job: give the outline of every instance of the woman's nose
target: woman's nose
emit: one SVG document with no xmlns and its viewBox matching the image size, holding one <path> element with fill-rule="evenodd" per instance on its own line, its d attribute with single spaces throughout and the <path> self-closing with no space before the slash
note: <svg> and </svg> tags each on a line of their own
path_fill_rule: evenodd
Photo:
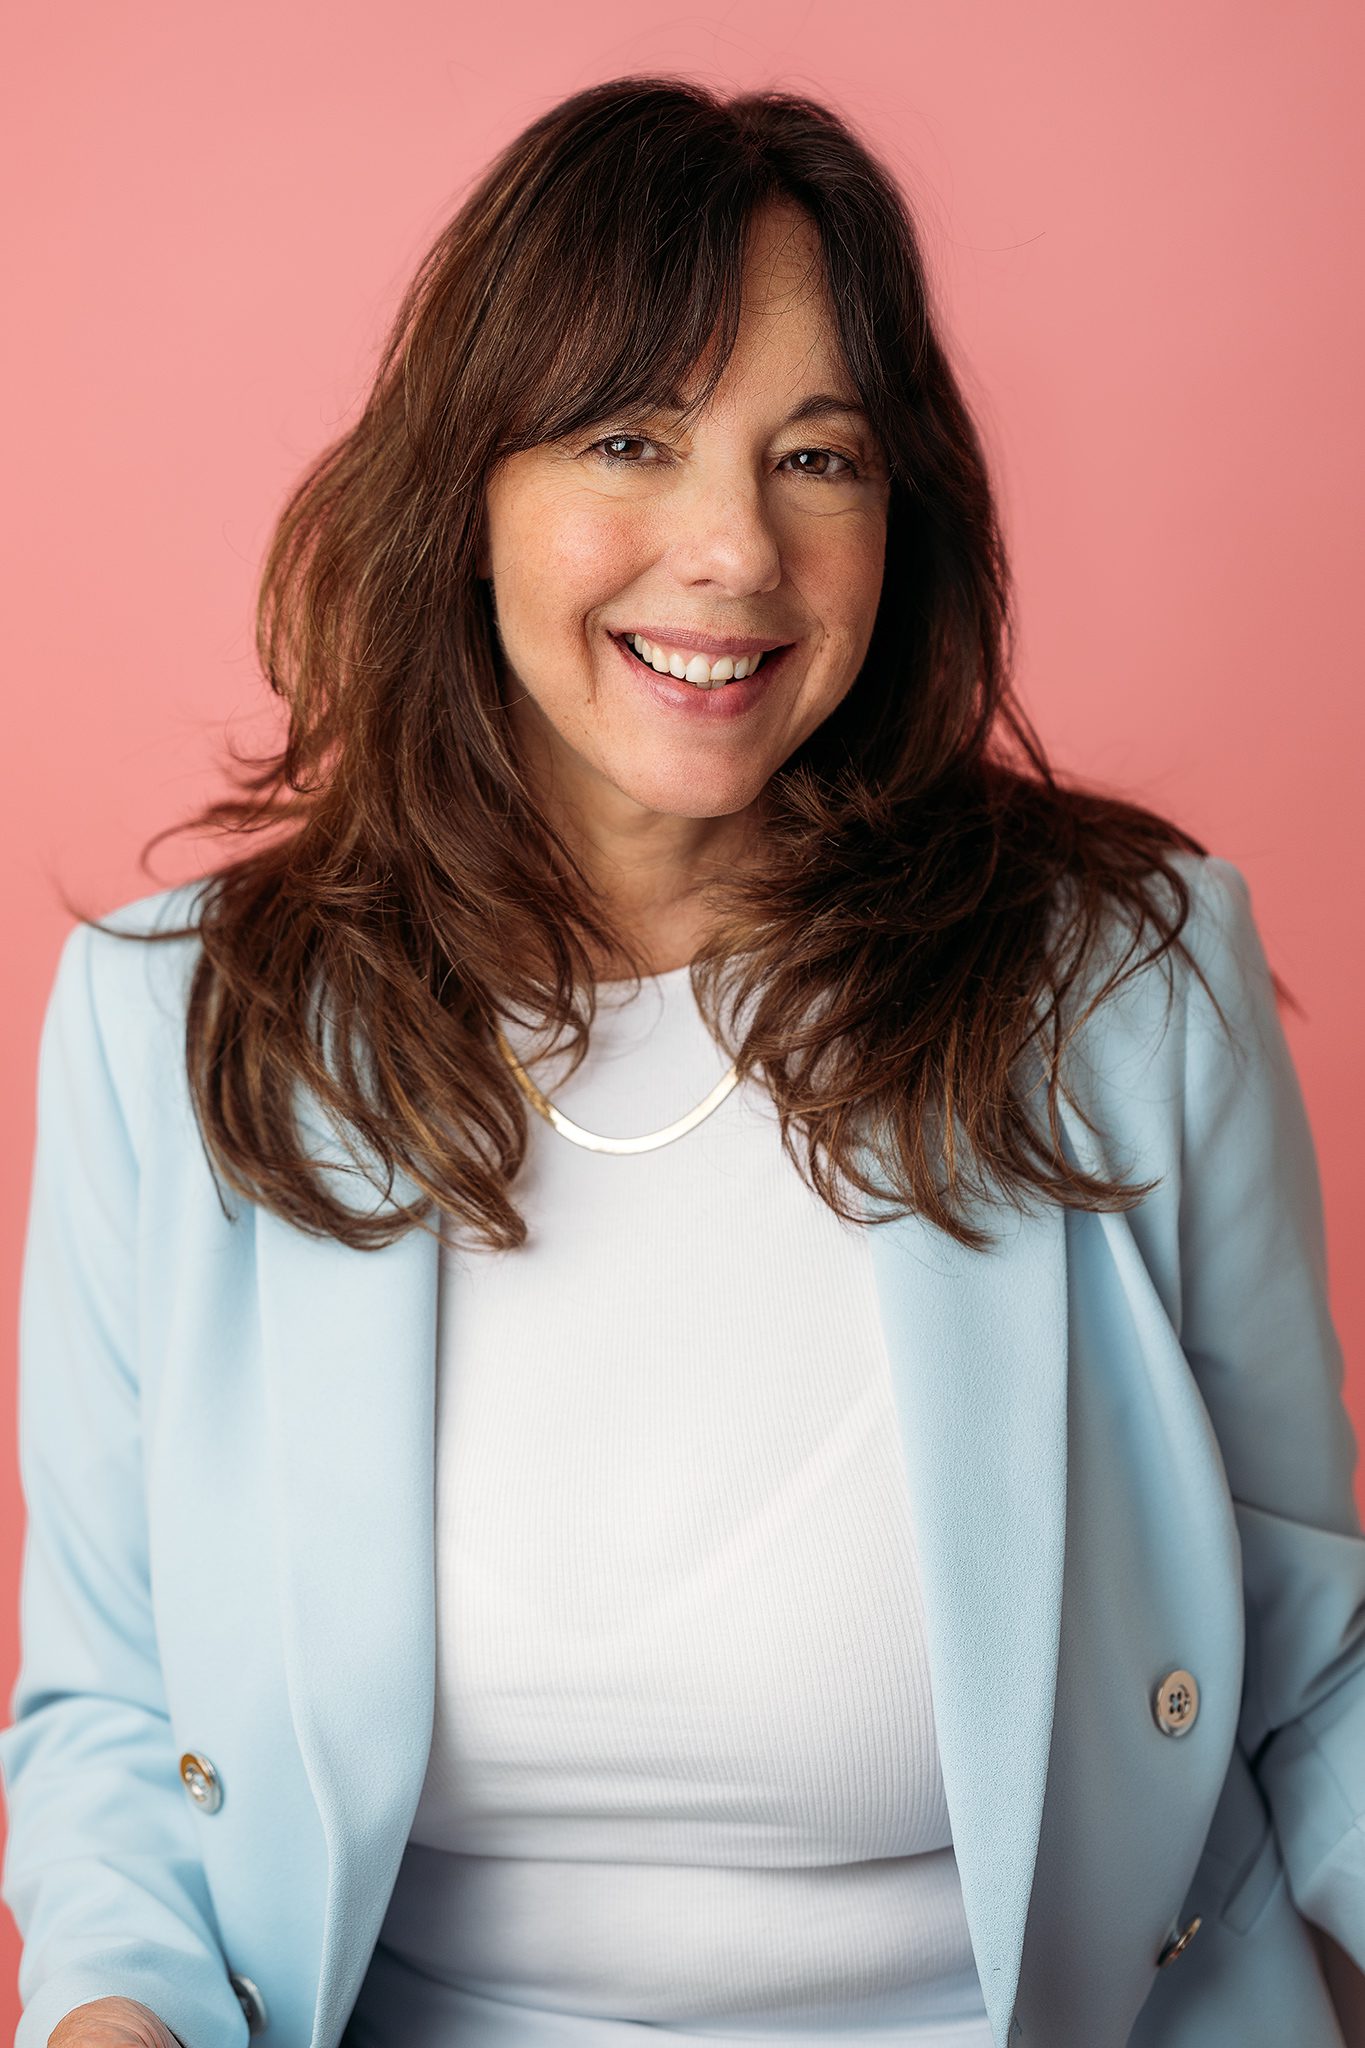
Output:
<svg viewBox="0 0 1365 2048">
<path fill-rule="evenodd" d="M 675 497 L 668 510 L 672 532 L 669 550 L 676 573 L 684 583 L 709 583 L 737 595 L 772 589 L 781 582 L 781 551 L 778 536 L 757 480 L 728 474 L 708 480 L 696 480 Z"/>
</svg>

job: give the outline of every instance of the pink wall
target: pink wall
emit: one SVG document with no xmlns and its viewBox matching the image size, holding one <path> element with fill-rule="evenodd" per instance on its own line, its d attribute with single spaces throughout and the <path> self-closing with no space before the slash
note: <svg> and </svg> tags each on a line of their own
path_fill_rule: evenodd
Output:
<svg viewBox="0 0 1365 2048">
<path fill-rule="evenodd" d="M 152 880 L 136 869 L 139 844 L 206 791 L 224 726 L 244 745 L 269 729 L 250 641 L 254 573 L 284 490 L 305 460 L 352 415 L 401 284 L 476 167 L 541 108 L 581 85 L 629 70 L 679 70 L 729 86 L 776 83 L 824 95 L 863 124 L 915 197 L 961 366 L 998 468 L 1020 585 L 1024 698 L 1060 763 L 1173 813 L 1249 876 L 1266 945 L 1307 1011 L 1287 1023 L 1320 1146 L 1337 1312 L 1356 1423 L 1365 1428 L 1365 1279 L 1347 1255 L 1365 1220 L 1358 1179 L 1362 870 L 1358 766 L 1365 734 L 1354 617 L 1362 518 L 1361 11 L 1325 0 L 1279 9 L 1208 0 L 1119 11 L 1066 0 L 926 6 L 922 0 L 730 0 L 712 15 L 609 0 L 468 10 L 402 0 L 381 9 L 240 0 L 231 11 L 153 4 L 79 8 L 59 3 L 12 17 L 3 188 L 9 198 L 6 539 L 9 740 L 3 759 L 11 998 L 0 1014 L 7 1107 L 0 1278 L 12 1331 L 32 1128 L 33 1065 L 42 1006 L 65 925 L 56 878 L 103 908 L 192 871 L 194 848 L 167 849 Z M 0 1589 L 14 1584 L 22 1514 L 11 1462 L 0 1514 Z M 0 2026 L 13 2023 L 17 1940 L 0 1925 Z M 13 1596 L 0 1591 L 0 1684 L 16 1664 Z M 0 1399 L 5 1458 L 12 1461 L 13 1400 Z"/>
</svg>

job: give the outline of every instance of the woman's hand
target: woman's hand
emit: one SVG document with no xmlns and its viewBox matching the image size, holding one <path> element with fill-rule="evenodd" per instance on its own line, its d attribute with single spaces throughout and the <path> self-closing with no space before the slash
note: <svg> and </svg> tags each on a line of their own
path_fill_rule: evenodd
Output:
<svg viewBox="0 0 1365 2048">
<path fill-rule="evenodd" d="M 85 2003 L 64 2016 L 49 2036 L 47 2048 L 184 2048 L 178 2039 L 153 2011 L 141 2004 L 125 1997 L 107 1997 Z"/>
</svg>

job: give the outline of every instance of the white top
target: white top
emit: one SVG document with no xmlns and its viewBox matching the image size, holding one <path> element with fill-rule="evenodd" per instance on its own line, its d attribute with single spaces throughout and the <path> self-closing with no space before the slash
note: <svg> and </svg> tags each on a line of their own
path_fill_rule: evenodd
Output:
<svg viewBox="0 0 1365 2048">
<path fill-rule="evenodd" d="M 464 1240 L 442 1255 L 437 1415 L 437 1677 L 430 1764 L 399 1876 L 347 2041 L 357 2048 L 621 2048 L 651 2040 L 993 2048 L 964 1914 L 937 1752 L 912 1522 L 866 1232 L 835 1217 L 783 1152 L 772 1102 L 755 1078 L 682 1138 L 638 1156 L 593 1153 L 531 1113 L 530 1155 L 512 1193 L 531 1230 L 525 1247 L 497 1255 Z M 532 1061 L 533 1034 L 513 1025 L 506 1036 L 554 1103 L 590 1131 L 623 1136 L 660 1129 L 702 1100 L 728 1064 L 699 1016 L 686 967 L 632 984 L 600 983 L 589 1057 L 566 1083 L 562 1054 Z"/>
</svg>

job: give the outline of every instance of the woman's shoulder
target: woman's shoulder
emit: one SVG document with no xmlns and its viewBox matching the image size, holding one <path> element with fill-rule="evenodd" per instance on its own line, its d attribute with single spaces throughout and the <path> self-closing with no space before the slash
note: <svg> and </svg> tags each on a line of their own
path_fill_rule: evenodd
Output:
<svg viewBox="0 0 1365 2048">
<path fill-rule="evenodd" d="M 1136 944 L 1131 920 L 1115 912 L 1063 1009 L 1070 1035 L 1062 1064 L 1066 1078 L 1081 1104 L 1107 1128 L 1140 1127 L 1144 1116 L 1162 1117 L 1251 1055 L 1282 1063 L 1287 1058 L 1273 979 L 1248 880 L 1238 864 L 1217 855 L 1178 849 L 1165 857 L 1189 893 L 1176 944 L 1159 953 L 1150 925 Z M 1167 918 L 1178 909 L 1173 889 L 1158 876 Z M 1108 981 L 1127 959 L 1131 964 L 1109 988 Z"/>
<path fill-rule="evenodd" d="M 62 943 L 47 1003 L 41 1058 L 93 1079 L 99 1075 L 117 1098 L 131 1132 L 175 1098 L 184 1069 L 184 1036 L 190 980 L 200 949 L 198 907 L 206 882 L 202 879 L 166 887 L 124 901 L 95 920 L 76 922 Z"/>
<path fill-rule="evenodd" d="M 165 887 L 124 901 L 94 920 L 79 922 L 65 937 L 56 981 L 85 980 L 100 1021 L 115 1031 L 123 1014 L 143 1015 L 149 1004 L 159 1006 L 168 997 L 182 999 L 199 950 L 198 911 L 207 878 Z"/>
<path fill-rule="evenodd" d="M 91 932 L 93 943 L 113 942 L 111 933 L 144 936 L 197 926 L 199 908 L 204 892 L 213 884 L 214 876 L 205 876 L 178 884 L 166 886 L 124 901 L 84 928 Z"/>
<path fill-rule="evenodd" d="M 1134 986 L 1150 1006 L 1158 977 L 1174 998 L 1183 1031 L 1202 1030 L 1217 1016 L 1209 997 L 1215 998 L 1229 1025 L 1235 1021 L 1233 1014 L 1259 1009 L 1274 993 L 1249 881 L 1239 866 L 1221 856 L 1178 849 L 1166 859 L 1188 889 L 1188 905 L 1178 933 L 1179 949 L 1172 949 L 1171 975 L 1162 974 L 1160 960 L 1133 977 Z"/>
</svg>

